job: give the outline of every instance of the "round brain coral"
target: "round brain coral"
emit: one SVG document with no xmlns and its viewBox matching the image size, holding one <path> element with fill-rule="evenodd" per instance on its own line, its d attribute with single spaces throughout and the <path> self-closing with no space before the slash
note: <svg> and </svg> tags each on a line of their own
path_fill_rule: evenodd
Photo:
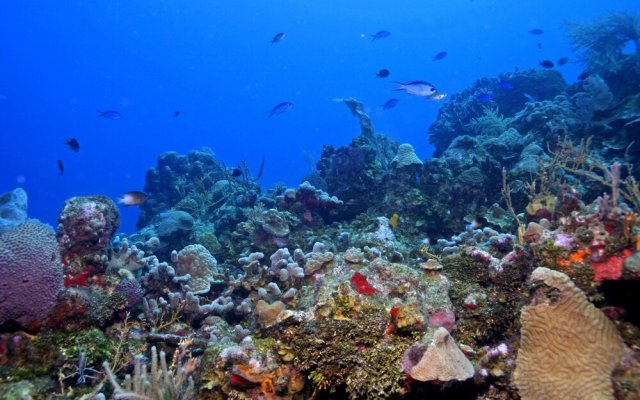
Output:
<svg viewBox="0 0 640 400">
<path fill-rule="evenodd" d="M 0 236 L 0 325 L 13 322 L 27 327 L 44 319 L 54 303 L 59 292 L 63 286 L 63 273 L 60 261 L 60 254 L 56 239 L 50 227 L 36 221 L 29 221 L 9 229 Z"/>
</svg>

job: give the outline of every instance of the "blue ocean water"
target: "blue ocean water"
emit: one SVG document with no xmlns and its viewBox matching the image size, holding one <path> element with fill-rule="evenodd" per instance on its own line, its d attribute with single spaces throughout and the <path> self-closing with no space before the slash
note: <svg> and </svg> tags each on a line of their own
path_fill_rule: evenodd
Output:
<svg viewBox="0 0 640 400">
<path fill-rule="evenodd" d="M 569 20 L 588 21 L 608 11 L 640 10 L 637 0 L 591 1 L 505 1 L 463 0 L 437 1 L 226 1 L 42 1 L 3 1 L 0 16 L 0 193 L 21 186 L 29 193 L 29 215 L 53 225 L 65 199 L 76 195 L 103 194 L 115 199 L 127 191 L 143 189 L 146 170 L 156 164 L 157 155 L 167 151 L 185 152 L 207 146 L 231 168 L 244 159 L 255 173 L 265 155 L 264 190 L 279 181 L 294 187 L 310 171 L 325 145 L 343 146 L 359 133 L 358 123 L 344 106 L 331 99 L 353 96 L 367 105 L 376 128 L 397 141 L 412 143 L 421 158 L 428 158 L 433 150 L 427 143 L 427 129 L 442 104 L 395 92 L 393 81 L 427 80 L 448 95 L 463 90 L 477 79 L 519 69 L 538 68 L 541 60 L 566 57 L 575 62 L 563 24 Z M 122 232 L 134 232 L 138 212 L 137 207 L 122 208 Z M 268 118 L 266 111 L 285 100 L 295 104 L 288 112 Z M 559 68 L 571 83 L 582 69 L 572 62 Z M 98 119 L 97 110 L 118 110 L 123 116 L 118 120 Z M 76 154 L 64 145 L 65 138 L 77 138 L 82 149 Z M 401 101 L 393 108 L 383 111 L 380 106 L 393 96 Z M 370 35 L 384 29 L 392 33 L 388 37 L 372 41 Z M 387 79 L 375 78 L 375 73 L 385 67 L 392 72 Z M 277 32 L 287 33 L 281 43 L 269 43 Z M 64 175 L 58 174 L 57 160 L 64 162 Z M 447 51 L 445 59 L 432 60 L 441 51 Z M 541 36 L 529 33 L 531 29 L 543 29 Z"/>
</svg>

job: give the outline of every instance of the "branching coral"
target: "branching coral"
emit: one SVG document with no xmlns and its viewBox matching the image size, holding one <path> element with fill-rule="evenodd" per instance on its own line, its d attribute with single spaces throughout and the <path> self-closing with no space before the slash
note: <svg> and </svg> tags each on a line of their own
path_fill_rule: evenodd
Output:
<svg viewBox="0 0 640 400">
<path fill-rule="evenodd" d="M 194 363 L 190 360 L 183 365 L 175 365 L 170 368 L 167 364 L 164 352 L 160 351 L 159 358 L 155 345 L 151 350 L 152 359 L 149 373 L 142 357 L 136 358 L 133 377 L 127 375 L 122 387 L 118 382 L 107 361 L 103 362 L 103 367 L 111 383 L 114 387 L 114 399 L 159 400 L 186 400 L 194 398 L 194 388 L 193 379 L 188 375 L 194 369 Z"/>
<path fill-rule="evenodd" d="M 640 185 L 631 173 L 630 167 L 626 178 L 621 179 L 621 165 L 617 162 L 609 166 L 595 156 L 590 149 L 591 139 L 582 140 L 579 145 L 574 145 L 571 141 L 565 138 L 560 144 L 559 149 L 553 153 L 554 159 L 554 163 L 569 173 L 585 178 L 603 185 L 611 190 L 611 197 L 614 207 L 617 206 L 617 201 L 620 196 L 630 203 L 636 212 L 640 211 Z"/>
</svg>

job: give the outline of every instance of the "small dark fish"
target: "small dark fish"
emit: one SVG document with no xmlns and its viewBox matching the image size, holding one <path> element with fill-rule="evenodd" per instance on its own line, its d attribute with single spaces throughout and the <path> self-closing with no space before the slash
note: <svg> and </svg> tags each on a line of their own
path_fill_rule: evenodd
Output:
<svg viewBox="0 0 640 400">
<path fill-rule="evenodd" d="M 513 89 L 513 85 L 511 82 L 507 81 L 500 81 L 498 84 L 498 88 L 502 90 L 511 90 Z"/>
<path fill-rule="evenodd" d="M 63 160 L 58 159 L 57 162 L 58 169 L 59 173 L 59 175 L 63 175 L 64 171 L 64 165 L 62 161 Z"/>
<path fill-rule="evenodd" d="M 477 96 L 476 95 L 477 100 L 481 102 L 489 102 L 493 100 L 493 95 L 489 93 L 483 93 Z"/>
<path fill-rule="evenodd" d="M 235 178 L 236 178 L 242 175 L 243 173 L 241 169 L 237 167 L 235 167 L 231 172 L 231 176 Z"/>
<path fill-rule="evenodd" d="M 530 29 L 529 33 L 535 35 L 541 35 L 545 32 L 542 29 L 536 28 L 531 30 Z"/>
<path fill-rule="evenodd" d="M 383 111 L 386 110 L 390 109 L 396 106 L 399 101 L 398 99 L 393 98 L 386 101 L 385 104 L 381 105 Z"/>
<path fill-rule="evenodd" d="M 376 77 L 381 78 L 385 78 L 389 76 L 390 75 L 390 71 L 387 69 L 382 69 L 376 73 Z"/>
<path fill-rule="evenodd" d="M 544 60 L 539 63 L 539 65 L 542 67 L 548 69 L 552 68 L 555 66 L 553 62 L 550 60 Z"/>
<path fill-rule="evenodd" d="M 580 73 L 577 78 L 579 80 L 583 80 L 587 79 L 590 75 L 590 73 L 586 71 L 581 73 Z"/>
<path fill-rule="evenodd" d="M 293 107 L 293 103 L 291 102 L 282 102 L 275 106 L 270 110 L 269 110 L 265 112 L 269 114 L 268 117 L 271 117 L 276 115 L 280 115 L 288 111 Z"/>
<path fill-rule="evenodd" d="M 284 32 L 279 32 L 273 37 L 270 43 L 273 44 L 278 43 L 284 39 L 286 35 Z"/>
<path fill-rule="evenodd" d="M 119 203 L 125 206 L 139 205 L 143 203 L 147 200 L 148 196 L 146 193 L 139 191 L 131 191 L 124 194 L 123 197 L 118 199 Z"/>
<path fill-rule="evenodd" d="M 265 156 L 263 155 L 261 163 L 258 174 L 257 173 L 256 180 L 259 180 L 262 176 L 264 171 L 265 161 Z"/>
<path fill-rule="evenodd" d="M 117 111 L 111 110 L 102 111 L 98 110 L 98 117 L 101 117 L 106 119 L 117 120 L 121 118 L 121 114 Z"/>
<path fill-rule="evenodd" d="M 80 148 L 79 142 L 74 138 L 70 138 L 72 139 L 67 139 L 66 138 L 65 143 L 72 151 L 76 152 L 79 152 Z"/>
<path fill-rule="evenodd" d="M 542 49 L 542 43 L 540 42 L 537 43 L 537 48 L 540 49 Z"/>
<path fill-rule="evenodd" d="M 373 41 L 380 39 L 386 38 L 391 34 L 389 31 L 381 30 L 372 35 L 371 36 Z"/>
<path fill-rule="evenodd" d="M 448 54 L 446 51 L 442 51 L 438 53 L 433 57 L 433 60 L 441 60 L 445 58 Z"/>
<path fill-rule="evenodd" d="M 429 97 L 437 93 L 436 87 L 425 81 L 413 81 L 406 83 L 397 82 L 396 80 L 396 84 L 401 86 L 394 91 L 405 90 L 409 94 L 425 97 Z"/>
<path fill-rule="evenodd" d="M 180 116 L 181 112 L 180 110 L 176 110 L 175 112 L 174 110 L 173 117 L 176 117 Z"/>
<path fill-rule="evenodd" d="M 569 61 L 570 60 L 566 57 L 562 57 L 557 60 L 558 65 L 561 66 L 562 66 L 568 63 Z"/>
</svg>

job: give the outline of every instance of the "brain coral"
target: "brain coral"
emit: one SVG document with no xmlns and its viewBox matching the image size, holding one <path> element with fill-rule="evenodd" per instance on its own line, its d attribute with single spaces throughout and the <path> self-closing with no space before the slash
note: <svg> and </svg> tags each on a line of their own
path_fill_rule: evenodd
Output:
<svg viewBox="0 0 640 400">
<path fill-rule="evenodd" d="M 530 281 L 538 287 L 533 296 L 532 304 L 523 308 L 521 316 L 521 342 L 514 374 L 514 380 L 523 400 L 586 399 L 613 399 L 613 393 L 610 377 L 613 370 L 627 350 L 616 328 L 601 311 L 589 303 L 584 293 L 573 284 L 568 276 L 560 272 L 538 267 L 531 275 Z"/>
<path fill-rule="evenodd" d="M 423 165 L 422 161 L 418 158 L 412 145 L 407 143 L 404 143 L 399 146 L 398 150 L 397 155 L 393 158 L 392 163 L 396 168 L 401 168 L 406 167 L 412 165 Z"/>
<path fill-rule="evenodd" d="M 54 234 L 48 226 L 36 221 L 28 221 L 9 229 L 0 236 L 0 325 L 13 321 L 24 326 L 40 321 L 47 315 L 63 285 L 63 274 L 59 249 Z"/>
</svg>

